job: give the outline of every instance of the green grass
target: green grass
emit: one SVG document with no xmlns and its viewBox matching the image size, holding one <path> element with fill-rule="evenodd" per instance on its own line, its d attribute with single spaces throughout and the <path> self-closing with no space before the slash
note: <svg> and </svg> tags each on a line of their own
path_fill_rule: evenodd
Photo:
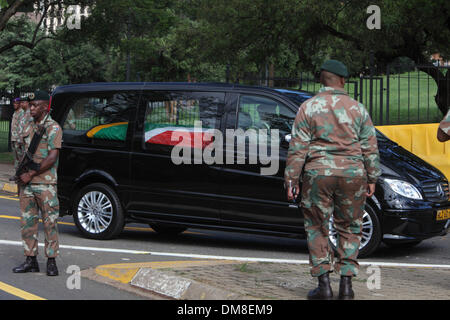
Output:
<svg viewBox="0 0 450 320">
<path fill-rule="evenodd" d="M 249 267 L 248 263 L 246 263 L 236 266 L 235 270 L 238 271 L 246 273 L 258 273 L 259 271 L 249 268 Z"/>
<path fill-rule="evenodd" d="M 386 110 L 387 100 L 387 78 L 385 75 L 381 77 L 383 80 L 383 124 L 387 124 L 387 118 L 390 124 L 427 123 L 440 122 L 443 116 L 438 108 L 434 98 L 437 92 L 437 86 L 434 80 L 425 73 L 420 71 L 407 73 L 390 75 L 389 80 L 389 116 L 388 118 Z M 373 80 L 373 94 L 372 120 L 376 125 L 380 125 L 380 81 Z M 370 107 L 369 97 L 370 82 L 368 79 L 363 82 L 363 103 L 369 111 Z M 316 92 L 320 89 L 320 83 L 305 83 L 301 89 Z M 349 92 L 350 96 L 354 97 L 355 85 L 351 83 L 346 83 L 345 89 Z M 358 91 L 361 92 L 360 83 L 360 78 L 352 78 L 348 81 L 355 81 L 358 86 Z"/>
<path fill-rule="evenodd" d="M 443 117 L 434 99 L 437 92 L 437 86 L 434 80 L 423 72 L 410 72 L 397 75 L 391 75 L 389 85 L 389 123 L 394 124 L 423 123 L 439 122 Z M 377 125 L 380 123 L 380 110 L 379 106 L 380 92 L 380 88 L 374 86 L 375 90 L 374 103 L 374 107 L 372 117 Z M 386 106 L 387 100 L 386 91 L 384 91 L 383 100 L 384 109 L 383 112 L 383 124 L 386 124 Z M 383 89 L 387 89 L 387 77 L 383 75 Z M 367 101 L 366 108 L 369 105 Z"/>
</svg>

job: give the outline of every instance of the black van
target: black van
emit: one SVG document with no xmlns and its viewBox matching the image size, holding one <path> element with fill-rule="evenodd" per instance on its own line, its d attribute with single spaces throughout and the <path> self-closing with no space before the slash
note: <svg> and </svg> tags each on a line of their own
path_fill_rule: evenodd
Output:
<svg viewBox="0 0 450 320">
<path fill-rule="evenodd" d="M 275 90 L 268 88 L 223 84 L 177 83 L 94 83 L 57 87 L 52 94 L 52 117 L 61 124 L 64 132 L 58 172 L 58 189 L 62 215 L 72 215 L 77 226 L 84 236 L 97 239 L 109 239 L 118 236 L 127 222 L 148 223 L 156 232 L 172 234 L 180 233 L 188 228 L 204 228 L 275 235 L 305 237 L 303 217 L 296 203 L 287 202 L 283 182 L 283 176 L 291 129 L 301 99 L 308 99 L 312 94 L 302 92 Z M 449 214 L 450 208 L 448 181 L 442 173 L 377 132 L 383 173 L 377 184 L 375 195 L 366 201 L 360 257 L 366 256 L 373 252 L 382 241 L 391 245 L 414 245 L 427 238 L 446 234 L 450 224 Z M 330 221 L 330 240 L 334 246 L 336 233 Z"/>
</svg>

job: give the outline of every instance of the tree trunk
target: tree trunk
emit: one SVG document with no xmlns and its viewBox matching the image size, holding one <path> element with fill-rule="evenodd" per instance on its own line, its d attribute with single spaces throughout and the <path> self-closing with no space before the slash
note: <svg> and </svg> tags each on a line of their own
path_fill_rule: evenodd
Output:
<svg viewBox="0 0 450 320">
<path fill-rule="evenodd" d="M 444 116 L 447 113 L 450 107 L 450 69 L 446 68 L 440 68 L 430 64 L 422 66 L 418 66 L 417 69 L 426 73 L 433 78 L 437 85 L 438 90 L 435 96 L 435 101 L 439 109 Z M 447 72 L 445 74 L 440 70 L 446 70 Z"/>
<path fill-rule="evenodd" d="M 274 64 L 272 62 L 269 66 L 269 87 L 274 87 L 275 68 Z"/>
<path fill-rule="evenodd" d="M 15 0 L 0 16 L 0 32 L 3 31 L 10 18 L 16 13 L 18 9 L 25 1 L 23 0 Z"/>
</svg>

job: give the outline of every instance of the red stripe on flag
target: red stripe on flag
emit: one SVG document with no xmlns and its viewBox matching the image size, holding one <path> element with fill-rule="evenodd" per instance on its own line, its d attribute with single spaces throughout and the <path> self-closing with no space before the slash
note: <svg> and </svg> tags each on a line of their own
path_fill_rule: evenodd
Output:
<svg viewBox="0 0 450 320">
<path fill-rule="evenodd" d="M 183 132 L 184 135 L 178 136 L 178 140 L 173 141 L 172 137 L 175 131 L 166 131 L 153 137 L 146 141 L 147 143 L 176 146 L 177 145 L 181 147 L 188 147 L 195 148 L 194 141 L 195 143 L 195 135 L 202 135 L 197 139 L 201 140 L 202 150 L 211 143 L 213 142 L 213 134 L 208 132 L 199 133 L 189 132 Z"/>
</svg>

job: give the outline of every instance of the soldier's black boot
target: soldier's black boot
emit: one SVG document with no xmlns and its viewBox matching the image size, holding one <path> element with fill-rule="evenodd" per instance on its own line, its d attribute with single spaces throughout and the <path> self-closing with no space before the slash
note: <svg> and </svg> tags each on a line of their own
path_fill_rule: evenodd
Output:
<svg viewBox="0 0 450 320">
<path fill-rule="evenodd" d="M 35 256 L 27 256 L 25 262 L 20 265 L 20 266 L 13 268 L 13 272 L 16 273 L 38 272 L 40 271 L 39 268 L 39 266 L 37 260 Z"/>
<path fill-rule="evenodd" d="M 58 267 L 57 269 L 55 258 L 48 258 L 47 263 L 47 275 L 50 276 L 58 276 Z"/>
<path fill-rule="evenodd" d="M 352 277 L 350 276 L 341 276 L 339 290 L 339 294 L 338 299 L 341 300 L 353 300 L 354 298 L 354 292 L 352 288 Z"/>
<path fill-rule="evenodd" d="M 310 300 L 331 300 L 333 297 L 333 293 L 330 285 L 329 274 L 330 273 L 326 273 L 318 277 L 318 282 L 319 284 L 317 288 L 309 292 L 307 298 Z"/>
</svg>

